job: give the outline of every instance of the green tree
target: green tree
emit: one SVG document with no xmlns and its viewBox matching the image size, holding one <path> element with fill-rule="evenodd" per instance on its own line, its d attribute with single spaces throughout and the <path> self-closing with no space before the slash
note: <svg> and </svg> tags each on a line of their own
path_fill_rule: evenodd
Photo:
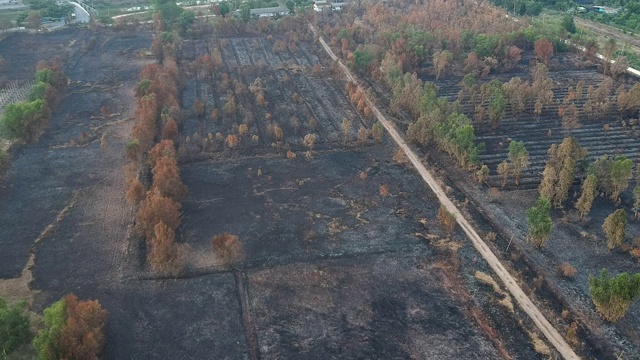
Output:
<svg viewBox="0 0 640 360">
<path fill-rule="evenodd" d="M 598 184 L 601 190 L 609 196 L 614 201 L 618 201 L 620 196 L 629 185 L 629 181 L 633 175 L 633 162 L 629 159 L 623 156 L 619 156 L 614 159 L 610 156 L 604 156 L 594 162 L 589 171 L 594 174 L 599 180 Z"/>
<path fill-rule="evenodd" d="M 178 18 L 176 22 L 177 25 L 180 31 L 183 33 L 187 31 L 195 21 L 195 13 L 191 11 L 183 11 Z"/>
<path fill-rule="evenodd" d="M 50 84 L 48 85 L 55 86 L 56 84 L 56 75 L 54 71 L 50 69 L 46 68 L 48 69 L 42 69 L 37 71 L 35 75 L 35 82 L 38 83 L 40 82 Z"/>
<path fill-rule="evenodd" d="M 510 167 L 516 181 L 516 185 L 519 185 L 521 173 L 525 169 L 529 166 L 529 154 L 524 145 L 523 141 L 511 141 L 509 145 L 509 155 Z"/>
<path fill-rule="evenodd" d="M 230 4 L 226 1 L 222 1 L 218 3 L 218 7 L 220 12 L 220 15 L 224 17 L 224 16 L 230 12 Z"/>
<path fill-rule="evenodd" d="M 604 232 L 607 239 L 607 247 L 612 250 L 623 242 L 625 238 L 625 231 L 627 223 L 627 217 L 626 213 L 624 209 L 617 209 L 614 213 L 610 214 L 605 220 L 602 226 Z"/>
<path fill-rule="evenodd" d="M 32 333 L 30 329 L 30 322 L 28 314 L 26 310 L 26 302 L 23 301 L 10 306 L 3 298 L 0 298 L 0 358 L 9 354 L 21 345 L 29 342 L 32 338 Z"/>
<path fill-rule="evenodd" d="M 506 103 L 503 90 L 501 86 L 493 87 L 492 95 L 490 99 L 488 107 L 490 123 L 493 131 L 495 131 L 499 125 L 502 118 L 506 109 Z"/>
<path fill-rule="evenodd" d="M 498 36 L 482 34 L 479 34 L 475 40 L 475 46 L 474 50 L 478 57 L 482 59 L 492 55 L 497 49 L 500 43 L 500 40 Z"/>
<path fill-rule="evenodd" d="M 484 163 L 476 173 L 476 177 L 479 182 L 481 183 L 485 183 L 489 177 L 490 171 L 487 165 L 485 164 Z"/>
<path fill-rule="evenodd" d="M 606 269 L 602 269 L 600 277 L 591 276 L 589 280 L 589 286 L 591 298 L 597 310 L 604 319 L 610 322 L 615 322 L 624 316 L 631 304 L 640 298 L 640 274 L 629 275 L 628 273 L 622 273 L 616 276 L 610 277 Z"/>
<path fill-rule="evenodd" d="M 66 307 L 65 300 L 61 299 L 44 310 L 44 314 L 43 321 L 45 326 L 37 335 L 33 340 L 33 344 L 38 354 L 38 360 L 55 360 L 60 359 L 61 354 L 60 343 L 60 335 L 66 319 Z"/>
<path fill-rule="evenodd" d="M 287 0 L 286 2 L 285 0 L 285 5 L 289 10 L 290 14 L 292 14 L 294 13 L 295 3 L 293 0 Z"/>
<path fill-rule="evenodd" d="M 10 104 L 6 108 L 4 113 L 0 121 L 0 131 L 7 137 L 11 139 L 19 138 L 28 141 L 34 140 L 37 136 L 37 134 L 49 119 L 50 113 L 48 108 L 43 100 L 38 99 L 34 101 Z"/>
<path fill-rule="evenodd" d="M 242 5 L 240 5 L 240 14 L 241 18 L 245 23 L 249 21 L 250 19 L 251 14 L 250 13 L 250 7 L 248 3 L 242 3 Z"/>
<path fill-rule="evenodd" d="M 371 134 L 373 138 L 374 138 L 376 142 L 381 142 L 382 138 L 384 134 L 384 129 L 383 125 L 379 122 L 377 122 L 373 125 L 372 129 Z"/>
<path fill-rule="evenodd" d="M 574 137 L 564 138 L 560 145 L 552 144 L 548 152 L 549 158 L 545 167 L 542 180 L 538 189 L 540 196 L 549 199 L 555 207 L 561 207 L 563 203 L 568 197 L 568 193 L 574 179 L 576 162 L 586 157 L 586 150 L 578 145 Z"/>
<path fill-rule="evenodd" d="M 573 16 L 568 14 L 565 14 L 562 18 L 562 23 L 561 21 L 562 26 L 567 32 L 572 33 L 572 34 L 576 32 L 576 27 Z"/>
<path fill-rule="evenodd" d="M 597 179 L 595 175 L 589 174 L 584 181 L 582 185 L 582 192 L 580 198 L 576 201 L 575 207 L 580 213 L 582 218 L 589 213 L 596 195 Z"/>
<path fill-rule="evenodd" d="M 541 197 L 536 201 L 534 207 L 528 209 L 526 213 L 529 232 L 527 239 L 539 248 L 543 246 L 549 238 L 552 228 L 552 221 L 549 213 L 550 209 L 550 202 L 547 198 Z"/>
<path fill-rule="evenodd" d="M 25 20 L 27 21 L 27 27 L 34 29 L 36 29 L 41 26 L 41 12 L 36 10 L 32 10 L 31 12 L 30 10 Z"/>
<path fill-rule="evenodd" d="M 509 163 L 505 160 L 498 165 L 497 170 L 498 173 L 501 177 L 501 187 L 505 187 L 509 172 Z"/>
<path fill-rule="evenodd" d="M 368 50 L 363 48 L 359 48 L 353 53 L 354 59 L 354 63 L 356 70 L 361 71 L 366 70 L 373 61 L 374 57 L 372 53 Z"/>
<path fill-rule="evenodd" d="M 39 99 L 41 100 L 45 100 L 46 102 L 46 97 L 49 92 L 52 91 L 52 87 L 47 83 L 43 82 L 38 82 L 33 85 L 31 90 L 28 96 L 28 101 L 34 101 Z"/>
<path fill-rule="evenodd" d="M 629 159 L 623 156 L 617 157 L 612 165 L 611 172 L 612 189 L 611 196 L 611 200 L 618 201 L 622 192 L 628 188 L 629 182 L 633 175 L 633 162 Z"/>
</svg>

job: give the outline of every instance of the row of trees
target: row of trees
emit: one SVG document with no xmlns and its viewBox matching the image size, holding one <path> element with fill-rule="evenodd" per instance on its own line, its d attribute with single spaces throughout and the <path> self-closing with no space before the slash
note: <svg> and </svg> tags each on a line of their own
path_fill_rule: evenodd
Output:
<svg viewBox="0 0 640 360">
<path fill-rule="evenodd" d="M 10 305 L 0 297 L 0 357 L 9 356 L 15 351 L 31 342 L 35 349 L 40 360 L 50 360 L 67 359 L 72 360 L 97 359 L 101 352 L 105 341 L 103 330 L 107 317 L 107 311 L 103 309 L 97 300 L 79 301 L 75 295 L 70 293 L 44 310 L 43 325 L 35 336 L 25 301 Z"/>
<path fill-rule="evenodd" d="M 180 85 L 179 71 L 175 60 L 168 51 L 163 51 L 163 64 L 151 64 L 144 67 L 140 76 L 141 80 L 136 89 L 137 106 L 134 115 L 136 121 L 132 131 L 132 141 L 126 146 L 127 157 L 145 171 L 151 170 L 152 182 L 148 190 L 136 176 L 129 177 L 128 182 L 127 200 L 133 205 L 138 206 L 135 229 L 138 235 L 146 238 L 147 248 L 147 258 L 150 268 L 163 275 L 177 276 L 183 268 L 180 260 L 181 250 L 175 239 L 175 231 L 179 227 L 181 218 L 181 201 L 187 193 L 187 189 L 180 179 L 176 148 L 174 142 L 178 135 L 178 121 L 181 115 L 181 110 L 178 98 L 178 89 Z M 177 45 L 173 39 L 165 44 Z"/>
<path fill-rule="evenodd" d="M 414 74 L 407 73 L 403 76 L 396 78 L 393 90 L 391 105 L 392 110 L 398 113 L 406 112 L 417 120 L 409 125 L 407 131 L 407 137 L 414 143 L 424 146 L 430 141 L 434 141 L 439 148 L 452 156 L 460 166 L 471 169 L 476 167 L 478 163 L 478 156 L 484 145 L 475 145 L 475 133 L 471 120 L 465 115 L 457 102 L 451 104 L 444 98 L 437 96 L 437 90 L 434 84 L 429 82 L 424 83 Z"/>
<path fill-rule="evenodd" d="M 603 156 L 585 169 L 584 162 L 588 152 L 578 144 L 575 138 L 569 137 L 563 140 L 561 144 L 552 144 L 548 152 L 549 158 L 543 172 L 543 177 L 538 189 L 541 201 L 547 201 L 556 208 L 562 208 L 569 195 L 569 191 L 575 179 L 578 168 L 587 174 L 582 183 L 581 193 L 574 206 L 583 218 L 590 212 L 593 202 L 598 194 L 609 197 L 613 202 L 619 202 L 621 194 L 629 187 L 629 183 L 633 176 L 634 165 L 632 161 L 623 156 L 614 157 L 608 156 Z M 605 220 L 603 226 L 610 250 L 623 242 L 626 223 L 626 212 L 622 209 L 618 209 Z M 634 209 L 640 208 L 640 174 L 639 172 L 637 184 L 633 191 L 634 197 Z M 535 231 L 538 222 L 536 217 L 529 218 L 530 233 Z M 542 246 L 544 242 L 534 241 L 538 246 Z M 545 242 L 550 233 L 550 229 L 545 234 Z M 545 207 L 535 206 L 541 210 Z M 547 208 L 543 213 L 549 213 Z M 582 166 L 577 165 L 582 162 Z"/>
</svg>

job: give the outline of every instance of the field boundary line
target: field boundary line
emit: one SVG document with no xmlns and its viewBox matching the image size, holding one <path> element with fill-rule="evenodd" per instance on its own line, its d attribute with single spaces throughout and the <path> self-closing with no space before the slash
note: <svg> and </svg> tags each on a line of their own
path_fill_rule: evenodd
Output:
<svg viewBox="0 0 640 360">
<path fill-rule="evenodd" d="M 382 114 L 368 96 L 363 91 L 365 101 L 377 118 L 385 128 L 391 137 L 404 152 L 425 182 L 431 189 L 445 208 L 454 215 L 457 222 L 471 241 L 473 245 L 500 279 L 519 305 L 529 316 L 539 329 L 565 359 L 580 359 L 570 346 L 525 293 L 513 277 L 477 233 L 472 226 L 448 197 L 432 175 L 425 167 L 414 152 L 407 144 L 391 122 Z M 347 79 L 357 84 L 362 89 L 351 72 L 336 56 L 313 25 L 309 21 L 308 25 L 312 32 L 317 35 L 320 43 L 329 56 L 338 64 Z"/>
</svg>

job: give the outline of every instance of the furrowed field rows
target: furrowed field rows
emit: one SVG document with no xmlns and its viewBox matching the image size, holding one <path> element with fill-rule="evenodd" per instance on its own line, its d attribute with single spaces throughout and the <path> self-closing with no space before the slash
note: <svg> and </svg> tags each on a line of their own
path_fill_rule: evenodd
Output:
<svg viewBox="0 0 640 360">
<path fill-rule="evenodd" d="M 343 119 L 348 118 L 352 124 L 348 137 L 355 139 L 360 127 L 370 128 L 372 124 L 368 123 L 350 102 L 342 84 L 332 81 L 330 65 L 321 63 L 320 59 L 307 44 L 280 50 L 274 49 L 273 42 L 262 38 L 233 38 L 226 41 L 226 45 L 218 47 L 223 63 L 212 79 L 209 73 L 201 71 L 194 75 L 196 81 L 187 84 L 184 94 L 186 109 L 197 100 L 206 104 L 202 117 L 190 116 L 183 126 L 185 136 L 206 137 L 219 132 L 223 138 L 237 130 L 237 126 L 244 123 L 248 128 L 248 135 L 241 139 L 241 147 L 266 150 L 272 147 L 275 140 L 273 130 L 277 124 L 283 131 L 284 148 L 295 150 L 304 150 L 302 143 L 305 135 L 311 133 L 317 134 L 316 149 L 332 148 L 344 140 L 342 126 Z M 214 52 L 203 42 L 195 42 L 183 47 L 184 57 L 196 62 L 199 57 Z M 256 84 L 262 87 L 266 103 L 258 105 L 256 93 L 250 89 Z M 237 111 L 229 114 L 224 108 L 230 96 L 234 97 Z M 220 119 L 215 120 L 209 119 L 209 113 L 217 108 Z M 220 86 L 226 76 L 231 85 Z M 220 150 L 224 146 L 215 146 L 212 151 Z M 259 139 L 247 140 L 256 134 Z"/>
<path fill-rule="evenodd" d="M 30 91 L 34 81 L 12 81 L 7 84 L 3 89 L 0 89 L 0 116 L 4 111 L 5 107 L 10 104 L 22 101 L 26 99 Z"/>
</svg>

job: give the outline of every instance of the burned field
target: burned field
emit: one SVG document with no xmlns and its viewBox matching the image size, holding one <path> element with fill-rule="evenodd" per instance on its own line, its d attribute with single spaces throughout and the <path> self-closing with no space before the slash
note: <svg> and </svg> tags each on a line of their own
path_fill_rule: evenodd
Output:
<svg viewBox="0 0 640 360">
<path fill-rule="evenodd" d="M 533 358 L 553 355 L 527 318 L 491 277 L 488 267 L 459 231 L 446 232 L 438 219 L 438 200 L 397 153 L 393 142 L 373 136 L 374 122 L 350 103 L 343 84 L 326 55 L 308 39 L 284 42 L 286 36 L 224 38 L 217 42 L 183 40 L 179 60 L 183 72 L 182 117 L 177 138 L 181 179 L 190 191 L 182 203 L 182 222 L 175 239 L 183 246 L 184 271 L 177 277 L 158 276 L 146 264 L 144 241 L 130 235 L 135 213 L 125 201 L 125 150 L 132 124 L 134 90 L 141 67 L 151 61 L 142 56 L 152 42 L 149 31 L 126 35 L 113 30 L 78 31 L 27 38 L 30 43 L 53 46 L 71 82 L 40 142 L 14 150 L 11 169 L 3 180 L 0 198 L 2 245 L 0 268 L 0 290 L 6 289 L 6 279 L 19 280 L 21 293 L 30 293 L 33 309 L 40 310 L 67 293 L 98 300 L 109 313 L 105 358 L 364 358 Z M 232 262 L 212 250 L 212 237 L 227 232 L 239 237 L 243 254 Z M 22 63 L 16 55 L 4 77 L 33 69 L 33 57 Z M 207 70 L 207 53 L 218 68 L 215 74 Z M 493 231 L 481 217 L 475 216 L 486 233 Z M 12 37 L 0 42 L 0 48 L 12 46 Z"/>
<path fill-rule="evenodd" d="M 218 52 L 223 60 L 218 82 L 194 66 L 182 96 L 183 107 L 191 114 L 185 119 L 180 138 L 181 178 L 190 191 L 183 204 L 183 219 L 177 237 L 187 248 L 185 277 L 226 277 L 225 259 L 212 252 L 211 238 L 226 231 L 238 236 L 243 246 L 243 260 L 232 266 L 249 355 L 267 358 L 290 357 L 402 357 L 429 358 L 454 357 L 493 358 L 507 353 L 515 357 L 536 357 L 527 321 L 518 323 L 519 312 L 497 304 L 505 296 L 474 277 L 475 271 L 488 271 L 460 234 L 448 235 L 437 222 L 438 202 L 412 170 L 391 160 L 395 147 L 385 140 L 377 142 L 370 136 L 358 136 L 359 128 L 373 129 L 372 120 L 359 114 L 349 102 L 339 77 L 333 74 L 328 58 L 310 42 L 299 41 L 294 48 L 276 49 L 277 38 L 224 38 L 214 46 L 201 41 L 184 44 L 183 57 L 196 64 L 201 56 Z M 230 97 L 234 98 L 236 112 L 224 111 Z M 257 101 L 256 83 L 261 87 L 265 102 Z M 316 135 L 311 147 L 304 143 L 306 134 Z M 189 109 L 194 102 L 206 105 L 205 110 Z M 238 144 L 229 145 L 229 135 L 238 135 Z M 474 260 L 458 267 L 461 257 Z M 345 118 L 350 119 L 346 136 L 343 125 Z M 239 134 L 241 124 L 248 125 L 245 134 Z"/>
</svg>

